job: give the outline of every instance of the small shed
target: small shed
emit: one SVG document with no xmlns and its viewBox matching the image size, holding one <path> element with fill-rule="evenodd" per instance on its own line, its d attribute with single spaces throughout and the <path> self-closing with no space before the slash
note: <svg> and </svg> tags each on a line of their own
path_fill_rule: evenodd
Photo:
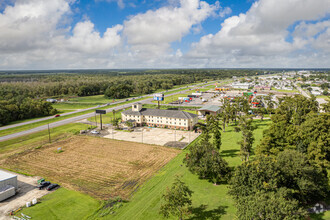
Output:
<svg viewBox="0 0 330 220">
<path fill-rule="evenodd" d="M 215 115 L 219 113 L 220 113 L 221 109 L 219 106 L 212 105 L 208 105 L 203 107 L 199 109 L 198 110 L 198 115 L 202 115 L 203 116 L 211 114 L 209 115 Z"/>
<path fill-rule="evenodd" d="M 0 202 L 14 195 L 16 195 L 15 194 L 17 187 L 17 175 L 11 174 L 11 173 L 0 170 Z"/>
</svg>

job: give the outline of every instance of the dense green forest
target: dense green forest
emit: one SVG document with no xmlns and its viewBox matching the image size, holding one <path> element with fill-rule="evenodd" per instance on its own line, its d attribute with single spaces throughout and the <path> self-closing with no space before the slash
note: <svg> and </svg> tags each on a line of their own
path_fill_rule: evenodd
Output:
<svg viewBox="0 0 330 220">
<path fill-rule="evenodd" d="M 251 70 L 225 70 L 201 69 L 199 70 L 127 70 L 123 71 L 107 70 L 92 70 L 70 71 L 63 72 L 59 71 L 39 72 L 4 72 L 0 73 L 0 125 L 5 125 L 12 121 L 55 114 L 57 111 L 49 104 L 42 100 L 52 97 L 59 98 L 63 97 L 82 96 L 100 95 L 104 94 L 108 98 L 115 99 L 128 97 L 132 95 L 149 94 L 160 89 L 166 90 L 174 87 L 172 86 L 189 84 L 206 80 L 213 80 L 226 78 L 234 76 L 243 76 L 259 74 L 263 74 L 263 71 Z"/>
</svg>

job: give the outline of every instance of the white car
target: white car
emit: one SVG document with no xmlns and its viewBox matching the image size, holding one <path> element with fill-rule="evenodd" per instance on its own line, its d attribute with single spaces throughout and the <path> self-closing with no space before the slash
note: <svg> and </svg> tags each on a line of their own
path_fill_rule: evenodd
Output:
<svg viewBox="0 0 330 220">
<path fill-rule="evenodd" d="M 90 132 L 93 134 L 99 134 L 101 133 L 95 130 L 94 130 Z"/>
</svg>

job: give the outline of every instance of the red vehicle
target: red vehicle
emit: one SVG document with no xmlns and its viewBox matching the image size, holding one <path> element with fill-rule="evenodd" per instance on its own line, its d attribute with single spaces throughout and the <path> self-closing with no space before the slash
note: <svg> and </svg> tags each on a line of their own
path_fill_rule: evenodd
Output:
<svg viewBox="0 0 330 220">
<path fill-rule="evenodd" d="M 56 114 L 55 117 L 60 117 L 60 115 L 58 114 Z"/>
</svg>

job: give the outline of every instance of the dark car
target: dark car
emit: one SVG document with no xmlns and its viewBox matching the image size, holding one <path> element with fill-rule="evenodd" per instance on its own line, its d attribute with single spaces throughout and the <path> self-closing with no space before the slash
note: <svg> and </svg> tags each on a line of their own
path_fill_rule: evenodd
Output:
<svg viewBox="0 0 330 220">
<path fill-rule="evenodd" d="M 58 114 L 56 114 L 55 117 L 60 117 L 60 115 Z"/>
<path fill-rule="evenodd" d="M 56 184 L 51 184 L 45 189 L 48 191 L 52 190 L 53 189 L 58 187 L 60 185 Z"/>
<path fill-rule="evenodd" d="M 49 186 L 51 183 L 48 181 L 44 181 L 42 182 L 37 186 L 39 189 L 40 190 L 45 187 Z"/>
</svg>

